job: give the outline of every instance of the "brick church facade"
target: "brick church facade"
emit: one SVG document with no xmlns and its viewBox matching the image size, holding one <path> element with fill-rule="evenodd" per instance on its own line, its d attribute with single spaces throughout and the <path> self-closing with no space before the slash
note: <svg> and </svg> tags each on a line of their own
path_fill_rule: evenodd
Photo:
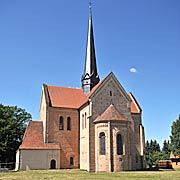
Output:
<svg viewBox="0 0 180 180">
<path fill-rule="evenodd" d="M 92 21 L 92 13 L 90 8 L 89 24 L 85 66 L 84 71 L 81 79 L 82 83 L 82 88 L 70 88 L 58 86 L 51 86 L 43 84 L 42 89 L 42 93 L 40 105 L 40 121 L 31 121 L 29 122 L 24 135 L 23 141 L 16 154 L 16 170 L 41 169 L 61 169 L 78 168 L 92 172 L 114 172 L 128 170 L 135 170 L 145 168 L 144 135 L 144 129 L 142 123 L 141 115 L 142 111 L 140 107 L 132 93 L 127 93 L 112 72 L 107 75 L 104 79 L 100 81 L 97 70 Z"/>
</svg>

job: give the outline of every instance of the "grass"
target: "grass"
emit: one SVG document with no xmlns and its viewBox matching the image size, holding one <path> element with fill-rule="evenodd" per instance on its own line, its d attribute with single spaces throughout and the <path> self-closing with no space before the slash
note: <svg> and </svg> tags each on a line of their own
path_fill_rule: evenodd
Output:
<svg viewBox="0 0 180 180">
<path fill-rule="evenodd" d="M 131 172 L 127 172 L 109 173 L 89 173 L 85 171 L 75 170 L 36 170 L 32 170 L 30 171 L 10 172 L 8 172 L 0 173 L 0 180 L 121 180 L 171 180 L 180 180 L 180 171 L 146 171 L 142 172 L 138 171 L 136 173 L 135 171 Z"/>
</svg>

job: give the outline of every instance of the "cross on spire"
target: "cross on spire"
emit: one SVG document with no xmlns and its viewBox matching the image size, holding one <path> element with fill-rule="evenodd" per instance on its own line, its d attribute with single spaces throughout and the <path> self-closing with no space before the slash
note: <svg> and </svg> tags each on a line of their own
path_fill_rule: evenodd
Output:
<svg viewBox="0 0 180 180">
<path fill-rule="evenodd" d="M 92 4 L 91 0 L 89 2 L 89 8 L 92 9 Z"/>
</svg>

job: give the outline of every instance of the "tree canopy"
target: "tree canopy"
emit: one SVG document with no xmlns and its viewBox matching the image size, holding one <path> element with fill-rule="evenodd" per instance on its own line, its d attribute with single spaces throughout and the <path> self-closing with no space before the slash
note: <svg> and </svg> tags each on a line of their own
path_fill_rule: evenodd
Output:
<svg viewBox="0 0 180 180">
<path fill-rule="evenodd" d="M 173 154 L 176 155 L 180 155 L 180 114 L 178 118 L 176 121 L 174 121 L 171 127 L 171 137 L 170 135 L 171 143 L 171 149 Z"/>
<path fill-rule="evenodd" d="M 22 140 L 27 123 L 31 118 L 31 114 L 20 108 L 16 106 L 7 106 L 0 104 L 0 162 L 11 162 L 15 161 L 15 157 L 16 151 L 21 143 L 22 143 Z"/>
<path fill-rule="evenodd" d="M 146 146 L 145 144 L 146 152 L 146 157 L 147 167 L 151 168 L 153 165 L 157 165 L 159 160 L 169 160 L 170 156 L 170 146 L 169 141 L 164 140 L 162 150 L 161 149 L 159 143 L 158 144 L 156 140 L 150 140 L 150 142 L 148 141 L 146 141 Z"/>
</svg>

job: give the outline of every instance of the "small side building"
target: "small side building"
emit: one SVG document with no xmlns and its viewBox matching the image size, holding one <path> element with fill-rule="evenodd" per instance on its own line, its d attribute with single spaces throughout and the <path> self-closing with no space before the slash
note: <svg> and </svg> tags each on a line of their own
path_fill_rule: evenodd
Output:
<svg viewBox="0 0 180 180">
<path fill-rule="evenodd" d="M 43 136 L 43 125 L 41 121 L 29 121 L 28 125 L 25 132 L 23 139 L 23 142 L 17 151 L 16 156 L 16 166 L 15 170 L 23 170 L 42 169 L 59 169 L 60 167 L 60 147 L 58 143 L 44 143 Z"/>
</svg>

